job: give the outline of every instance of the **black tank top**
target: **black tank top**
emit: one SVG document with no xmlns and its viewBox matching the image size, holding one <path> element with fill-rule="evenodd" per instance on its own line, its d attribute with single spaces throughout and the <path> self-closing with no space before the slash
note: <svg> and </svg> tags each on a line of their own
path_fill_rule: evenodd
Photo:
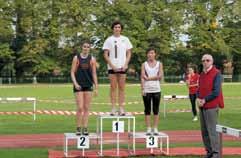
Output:
<svg viewBox="0 0 241 158">
<path fill-rule="evenodd" d="M 92 87 L 93 85 L 93 81 L 92 70 L 90 62 L 92 57 L 90 56 L 92 55 L 88 55 L 87 58 L 82 58 L 80 54 L 77 55 L 78 63 L 79 63 L 77 69 L 76 73 L 75 74 L 76 79 L 78 83 L 81 87 Z"/>
</svg>

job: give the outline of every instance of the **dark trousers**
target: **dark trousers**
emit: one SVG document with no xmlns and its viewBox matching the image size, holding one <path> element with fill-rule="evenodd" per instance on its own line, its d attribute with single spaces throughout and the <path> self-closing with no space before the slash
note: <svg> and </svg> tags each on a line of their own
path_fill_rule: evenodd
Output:
<svg viewBox="0 0 241 158">
<path fill-rule="evenodd" d="M 216 133 L 216 128 L 218 113 L 218 108 L 208 109 L 206 109 L 200 108 L 200 116 L 201 132 L 204 145 L 207 152 L 207 155 L 211 157 L 209 158 L 219 158 L 219 139 L 217 131 Z"/>
<path fill-rule="evenodd" d="M 190 101 L 192 106 L 192 110 L 193 116 L 197 116 L 196 103 L 196 97 L 197 99 L 196 94 L 189 94 Z"/>
<path fill-rule="evenodd" d="M 162 93 L 158 92 L 156 93 L 146 93 L 145 97 L 144 95 L 143 98 L 145 108 L 144 113 L 145 111 L 145 115 L 150 115 L 151 113 L 151 107 L 154 115 L 158 115 L 159 111 L 160 98 L 161 94 Z M 152 108 L 151 106 L 152 104 Z"/>
</svg>

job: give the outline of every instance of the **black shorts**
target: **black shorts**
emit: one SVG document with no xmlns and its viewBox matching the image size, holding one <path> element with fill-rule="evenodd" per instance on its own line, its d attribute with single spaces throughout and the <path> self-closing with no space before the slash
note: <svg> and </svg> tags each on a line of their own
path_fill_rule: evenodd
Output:
<svg viewBox="0 0 241 158">
<path fill-rule="evenodd" d="M 112 70 L 108 70 L 108 74 L 126 74 L 127 70 L 123 71 L 114 71 L 111 69 Z"/>
<path fill-rule="evenodd" d="M 79 92 L 92 91 L 93 91 L 93 87 L 82 87 L 80 88 L 82 89 L 78 90 L 74 87 L 73 86 L 73 91 L 74 93 Z"/>
</svg>

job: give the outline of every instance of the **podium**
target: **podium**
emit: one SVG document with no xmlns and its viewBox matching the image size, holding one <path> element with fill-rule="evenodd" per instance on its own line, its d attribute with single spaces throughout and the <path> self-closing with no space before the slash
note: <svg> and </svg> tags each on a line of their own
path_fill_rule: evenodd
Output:
<svg viewBox="0 0 241 158">
<path fill-rule="evenodd" d="M 64 156 L 66 157 L 70 156 L 68 154 L 68 146 L 69 140 L 74 139 L 74 140 L 78 140 L 79 138 L 80 137 L 82 136 L 78 135 L 74 134 L 76 133 L 64 133 L 64 147 L 63 145 L 64 151 Z M 88 134 L 89 140 L 94 139 L 96 139 L 98 142 L 98 135 L 95 133 L 90 133 L 89 136 Z M 85 150 L 86 149 L 82 148 L 82 156 L 85 156 Z"/>
<path fill-rule="evenodd" d="M 128 146 L 128 150 L 127 154 L 130 156 L 136 155 L 141 156 L 137 149 L 137 152 L 136 149 L 136 139 L 145 139 L 145 141 L 141 141 L 141 143 L 146 143 L 146 148 L 150 148 L 150 154 L 154 154 L 153 149 L 155 148 L 159 149 L 159 153 L 169 155 L 169 137 L 166 133 L 160 132 L 156 135 L 147 136 L 145 132 L 136 132 L 135 129 L 135 116 L 128 114 L 124 116 L 121 116 L 117 115 L 113 116 L 106 114 L 102 114 L 104 115 L 99 115 L 96 120 L 97 121 L 96 132 L 97 133 L 90 133 L 86 138 L 82 138 L 85 139 L 88 143 L 88 147 L 82 146 L 81 144 L 81 148 L 79 148 L 81 138 L 84 137 L 83 135 L 79 136 L 74 133 L 65 133 L 64 136 L 64 156 L 68 158 L 68 144 L 70 139 L 78 140 L 77 147 L 82 150 L 82 157 L 86 156 L 85 153 L 85 149 L 89 149 L 90 140 L 96 140 L 98 145 L 99 145 L 99 150 L 96 154 L 98 155 L 96 156 L 111 156 L 106 154 L 104 154 L 103 151 L 103 146 L 106 140 L 103 134 L 104 124 L 105 121 L 112 121 L 112 132 L 116 134 L 113 136 L 112 134 L 111 139 L 115 142 L 109 142 L 108 140 L 108 143 L 116 143 L 116 155 L 114 152 L 114 156 L 120 157 L 121 156 L 120 151 L 120 147 L 121 139 L 125 138 L 126 136 L 126 142 Z M 127 127 L 127 130 L 126 130 L 128 134 L 120 137 L 120 133 L 125 133 L 125 127 Z M 123 122 L 127 122 L 126 126 L 124 125 L 125 123 Z M 162 147 L 165 146 L 165 148 Z"/>
<path fill-rule="evenodd" d="M 130 154 L 135 154 L 135 118 L 134 116 L 130 114 L 126 114 L 125 116 L 113 115 L 115 116 L 107 115 L 99 115 L 98 119 L 97 120 L 97 134 L 99 135 L 100 139 L 100 151 L 99 155 L 102 156 L 103 156 L 103 141 L 104 143 L 103 136 L 103 124 L 104 120 L 108 119 L 111 120 L 116 120 L 118 122 L 122 120 L 127 120 L 127 131 L 129 135 L 131 132 L 133 136 L 134 134 L 132 141 L 132 147 L 133 153 L 130 152 Z M 117 131 L 116 134 L 116 147 L 117 145 L 116 152 L 116 156 L 119 156 L 119 152 L 120 138 L 120 132 Z M 128 151 L 129 149 L 129 142 L 128 144 Z M 132 129 L 131 126 L 131 122 L 132 124 Z"/>
<path fill-rule="evenodd" d="M 129 137 L 129 138 L 134 137 L 136 138 L 134 139 L 145 139 L 153 137 L 156 137 L 157 139 L 157 144 L 158 142 L 160 146 L 159 148 L 160 152 L 164 154 L 169 155 L 169 137 L 166 133 L 160 132 L 159 131 L 158 135 L 146 135 L 146 133 L 144 132 L 136 132 L 135 135 L 130 134 Z M 153 154 L 153 151 L 154 147 L 150 147 L 150 153 Z M 164 150 L 163 146 L 165 145 L 166 146 L 166 150 Z"/>
</svg>

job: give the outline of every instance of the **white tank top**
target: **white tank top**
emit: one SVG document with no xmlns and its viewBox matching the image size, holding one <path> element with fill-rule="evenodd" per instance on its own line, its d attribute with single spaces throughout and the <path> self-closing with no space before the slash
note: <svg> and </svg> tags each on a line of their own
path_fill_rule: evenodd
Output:
<svg viewBox="0 0 241 158">
<path fill-rule="evenodd" d="M 146 81 L 145 79 L 144 84 L 144 92 L 147 93 L 156 93 L 161 91 L 160 84 L 160 80 Z M 147 61 L 144 63 L 144 67 L 145 73 L 148 77 L 153 77 L 158 75 L 159 73 L 160 67 L 160 63 L 158 60 L 155 66 L 153 67 L 151 67 L 149 66 Z"/>
</svg>

